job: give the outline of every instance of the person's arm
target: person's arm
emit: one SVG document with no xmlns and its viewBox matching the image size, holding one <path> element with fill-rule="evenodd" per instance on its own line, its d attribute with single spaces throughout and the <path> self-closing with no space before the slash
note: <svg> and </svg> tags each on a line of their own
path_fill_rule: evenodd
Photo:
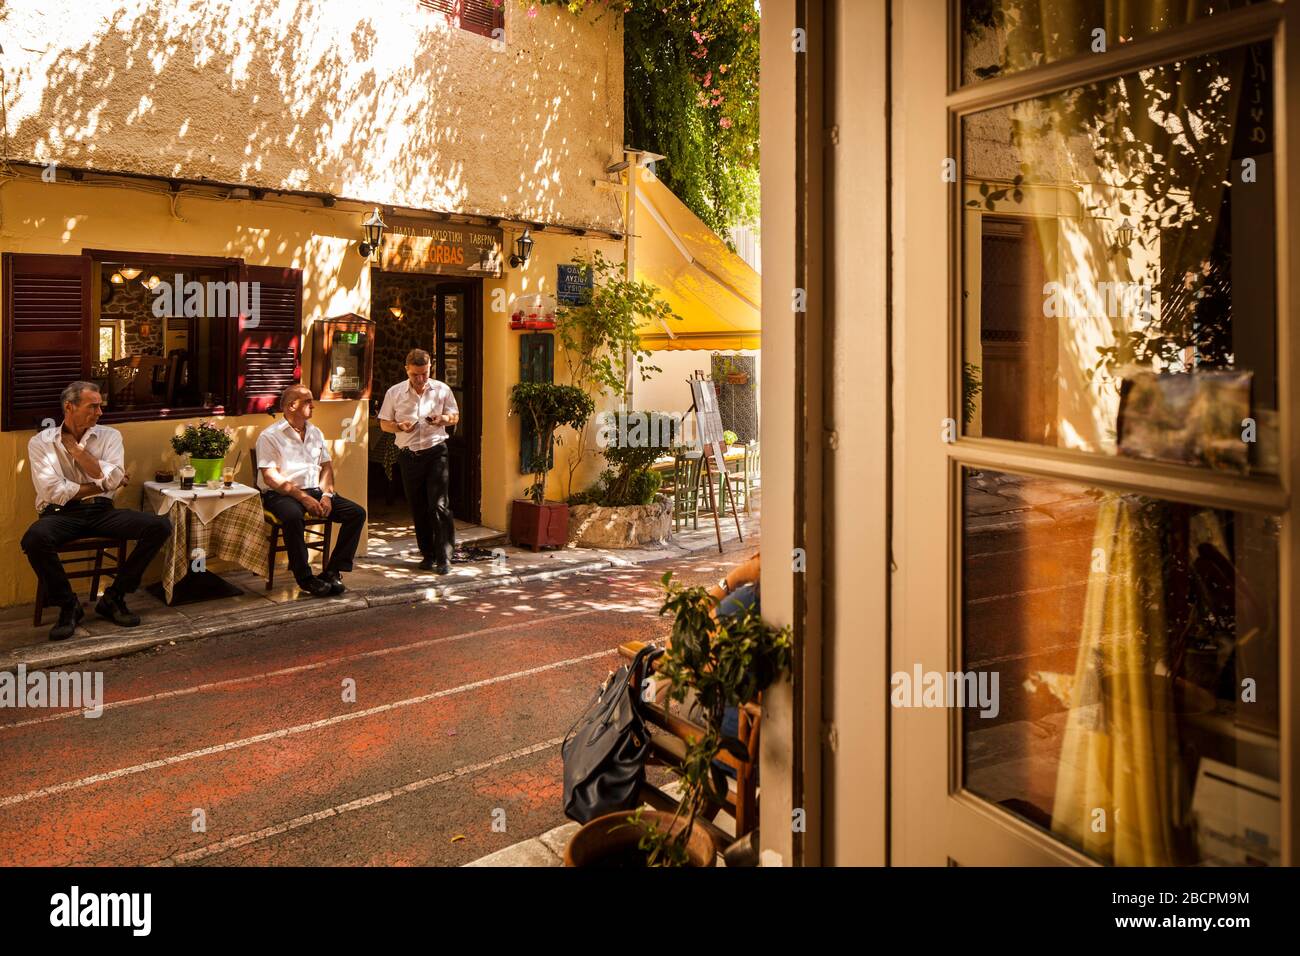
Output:
<svg viewBox="0 0 1300 956">
<path fill-rule="evenodd" d="M 459 411 L 454 394 L 448 386 L 442 405 L 442 413 L 434 418 L 436 418 L 435 424 L 445 425 L 456 425 L 459 421 Z"/>
<path fill-rule="evenodd" d="M 113 491 L 125 484 L 128 477 L 125 470 L 124 451 L 122 436 L 115 430 L 103 432 L 103 446 L 99 451 L 100 457 L 97 463 L 101 476 L 97 483 L 102 491 L 107 492 Z"/>
<path fill-rule="evenodd" d="M 80 493 L 84 486 L 65 477 L 62 472 L 56 449 L 53 443 L 43 439 L 39 433 L 29 441 L 29 463 L 38 501 L 42 500 L 57 505 L 63 505 L 70 501 L 86 495 Z"/>
<path fill-rule="evenodd" d="M 394 434 L 408 432 L 416 426 L 416 422 L 396 422 L 395 400 L 391 389 L 385 396 L 378 414 L 381 430 L 385 432 Z"/>
<path fill-rule="evenodd" d="M 69 455 L 75 462 L 93 481 L 100 482 L 105 478 L 104 472 L 101 468 L 99 459 L 85 449 L 84 445 L 78 444 L 68 432 L 60 432 L 59 440 Z"/>
<path fill-rule="evenodd" d="M 760 554 L 756 554 L 745 562 L 735 567 L 722 579 L 707 592 L 716 601 L 720 601 L 725 597 L 747 584 L 757 583 L 760 577 Z"/>
<path fill-rule="evenodd" d="M 319 504 L 323 510 L 322 516 L 327 517 L 332 513 L 332 504 L 334 492 L 334 478 L 332 462 L 328 457 L 322 463 L 320 467 L 320 487 L 322 491 L 322 497 Z"/>
<path fill-rule="evenodd" d="M 270 489 L 288 497 L 295 498 L 312 515 L 318 517 L 322 516 L 321 504 L 290 480 L 281 474 L 275 463 L 265 464 L 259 460 L 259 468 L 264 482 Z"/>
</svg>

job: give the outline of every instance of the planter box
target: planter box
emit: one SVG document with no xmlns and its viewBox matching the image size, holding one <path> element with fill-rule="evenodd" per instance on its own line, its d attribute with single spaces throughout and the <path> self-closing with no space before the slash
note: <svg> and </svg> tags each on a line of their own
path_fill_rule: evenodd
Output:
<svg viewBox="0 0 1300 956">
<path fill-rule="evenodd" d="M 564 547 L 568 540 L 569 506 L 563 503 L 548 502 L 538 505 L 526 499 L 515 499 L 512 505 L 510 523 L 510 537 L 513 543 L 539 551 L 542 547 L 555 546 Z"/>
<path fill-rule="evenodd" d="M 658 496 L 651 505 L 610 507 L 594 505 L 575 505 L 570 507 L 568 519 L 568 541 L 582 547 L 619 549 L 664 544 L 672 534 L 672 505 L 665 496 Z"/>
</svg>

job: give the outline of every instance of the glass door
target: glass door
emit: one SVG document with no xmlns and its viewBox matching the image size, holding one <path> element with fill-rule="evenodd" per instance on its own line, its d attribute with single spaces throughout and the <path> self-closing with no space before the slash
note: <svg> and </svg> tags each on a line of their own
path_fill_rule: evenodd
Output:
<svg viewBox="0 0 1300 956">
<path fill-rule="evenodd" d="M 1275 865 L 1291 859 L 1291 749 L 1283 691 L 1293 681 L 1291 607 L 1296 541 L 1288 495 L 1295 423 L 1286 402 L 1297 362 L 1279 318 L 1292 312 L 1279 268 L 1284 201 L 1280 39 L 1294 4 L 925 0 L 895 8 L 895 169 L 907 169 L 895 228 L 897 379 L 892 733 L 894 862 L 937 864 Z M 952 51 L 952 84 L 908 67 L 943 36 Z M 948 236 L 947 283 L 936 281 L 933 254 Z M 917 173 L 920 155 L 940 157 L 938 184 Z"/>
<path fill-rule="evenodd" d="M 449 438 L 451 505 L 456 519 L 475 523 L 479 522 L 479 435 L 481 418 L 478 358 L 479 340 L 477 284 L 468 282 L 438 284 L 436 295 L 436 356 L 437 378 L 451 387 L 462 419 Z"/>
</svg>

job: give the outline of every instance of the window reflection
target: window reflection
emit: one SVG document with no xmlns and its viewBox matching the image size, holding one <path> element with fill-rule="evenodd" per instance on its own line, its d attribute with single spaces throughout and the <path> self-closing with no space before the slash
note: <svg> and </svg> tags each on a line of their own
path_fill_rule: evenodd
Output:
<svg viewBox="0 0 1300 956">
<path fill-rule="evenodd" d="M 968 469 L 964 475 L 963 598 L 963 670 L 997 672 L 1001 698 L 994 718 L 963 710 L 965 788 L 1010 810 L 1102 862 L 1121 865 L 1274 864 L 1279 860 L 1277 562 L 1278 518 L 1243 512 L 1213 509 L 1067 483 Z"/>
<path fill-rule="evenodd" d="M 1077 55 L 1107 51 L 1122 42 L 1129 42 L 1265 0 L 1082 0 L 962 0 L 963 83 L 968 83 L 1016 72 Z"/>
<path fill-rule="evenodd" d="M 1126 76 L 964 117 L 965 434 L 1244 471 L 1276 473 L 1275 252 L 1271 46 L 1260 45 L 1149 68 Z"/>
</svg>

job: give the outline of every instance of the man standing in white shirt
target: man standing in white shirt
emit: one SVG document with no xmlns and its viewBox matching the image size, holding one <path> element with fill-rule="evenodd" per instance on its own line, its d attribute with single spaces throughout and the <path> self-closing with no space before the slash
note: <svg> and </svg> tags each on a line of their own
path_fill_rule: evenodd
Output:
<svg viewBox="0 0 1300 956">
<path fill-rule="evenodd" d="M 404 360 L 408 379 L 393 386 L 386 393 L 378 416 L 382 431 L 394 434 L 403 485 L 411 510 L 422 561 L 418 567 L 441 574 L 449 573 L 451 556 L 455 546 L 455 527 L 449 499 L 449 457 L 446 426 L 459 423 L 459 411 L 453 392 L 448 385 L 431 377 L 431 356 L 423 349 L 412 349 Z"/>
<path fill-rule="evenodd" d="M 341 580 L 341 572 L 350 572 L 366 519 L 365 508 L 335 493 L 332 461 L 322 431 L 310 422 L 314 409 L 314 398 L 309 388 L 295 383 L 284 390 L 280 402 L 283 419 L 263 430 L 256 442 L 257 483 L 263 494 L 263 507 L 280 521 L 290 567 L 301 589 L 317 597 L 342 594 L 346 589 Z M 312 574 L 304 534 L 304 522 L 307 515 L 341 524 L 327 564 L 319 578 Z"/>
<path fill-rule="evenodd" d="M 95 536 L 139 541 L 129 557 L 116 571 L 113 584 L 106 588 L 95 607 L 95 613 L 123 627 L 138 626 L 141 618 L 129 610 L 124 597 L 138 588 L 144 571 L 172 533 L 169 517 L 114 507 L 113 498 L 126 480 L 122 437 L 115 429 L 97 424 L 102 412 L 102 397 L 97 384 L 79 380 L 66 387 L 61 394 L 64 417 L 61 424 L 38 431 L 28 443 L 28 460 L 36 493 L 36 509 L 41 516 L 26 532 L 20 544 L 39 580 L 44 583 L 48 603 L 59 607 L 59 619 L 49 633 L 51 641 L 69 638 L 85 614 L 68 578 L 57 548 L 80 537 Z"/>
</svg>

